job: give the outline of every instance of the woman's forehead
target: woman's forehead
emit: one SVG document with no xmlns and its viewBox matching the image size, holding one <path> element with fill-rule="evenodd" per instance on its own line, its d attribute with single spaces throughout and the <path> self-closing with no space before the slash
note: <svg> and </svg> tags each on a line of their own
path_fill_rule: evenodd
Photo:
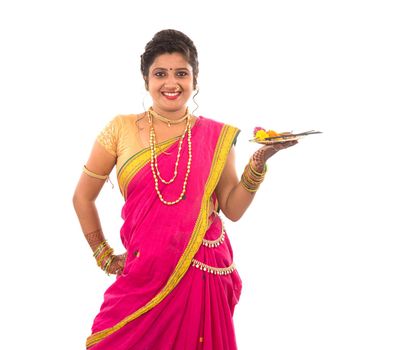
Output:
<svg viewBox="0 0 408 350">
<path fill-rule="evenodd" d="M 156 57 L 151 66 L 151 69 L 163 68 L 164 69 L 189 69 L 193 68 L 191 66 L 182 54 L 180 53 L 174 52 L 176 53 L 165 53 L 160 55 Z"/>
</svg>

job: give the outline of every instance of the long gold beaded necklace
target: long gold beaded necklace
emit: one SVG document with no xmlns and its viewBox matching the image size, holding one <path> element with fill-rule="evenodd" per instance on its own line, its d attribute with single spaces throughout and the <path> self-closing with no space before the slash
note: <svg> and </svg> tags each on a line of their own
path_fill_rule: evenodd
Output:
<svg viewBox="0 0 408 350">
<path fill-rule="evenodd" d="M 169 184 L 173 182 L 176 178 L 178 173 L 178 168 L 181 151 L 184 139 L 186 134 L 188 130 L 188 125 L 191 121 L 188 119 L 186 127 L 179 141 L 178 149 L 175 166 L 173 176 L 170 180 L 165 180 L 161 175 L 160 171 L 158 167 L 157 156 L 155 157 L 154 162 L 156 173 L 161 182 L 165 184 Z M 155 146 L 155 150 L 157 146 L 156 137 L 154 130 L 154 128 L 152 133 L 152 126 L 150 131 L 153 138 L 153 142 Z M 149 120 L 149 121 L 152 120 L 150 115 Z M 155 153 L 156 155 L 156 150 Z"/>
<path fill-rule="evenodd" d="M 191 119 L 188 113 L 187 118 L 186 128 L 179 142 L 178 152 L 176 160 L 175 168 L 173 178 L 169 180 L 164 180 L 161 176 L 158 167 L 157 155 L 156 150 L 156 137 L 153 125 L 152 119 L 152 115 L 149 108 L 148 112 L 150 127 L 150 135 L 149 142 L 151 153 L 151 168 L 155 184 L 155 189 L 158 196 L 162 203 L 168 205 L 173 205 L 179 203 L 183 198 L 185 194 L 189 175 L 190 174 L 192 157 L 191 130 Z M 183 140 L 185 136 L 187 132 L 188 150 L 188 159 L 186 172 L 181 193 L 179 197 L 174 201 L 168 201 L 164 199 L 162 194 L 159 189 L 159 178 L 162 183 L 167 185 L 173 182 L 177 176 L 178 172 L 178 165 L 180 157 Z"/>
</svg>

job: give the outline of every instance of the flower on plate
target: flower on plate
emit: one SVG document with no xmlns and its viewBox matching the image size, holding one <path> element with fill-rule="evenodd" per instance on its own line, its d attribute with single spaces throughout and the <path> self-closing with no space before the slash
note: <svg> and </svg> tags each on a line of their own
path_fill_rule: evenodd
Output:
<svg viewBox="0 0 408 350">
<path fill-rule="evenodd" d="M 259 140 L 263 140 L 269 137 L 269 134 L 263 129 L 259 130 L 255 133 L 255 138 Z"/>
<path fill-rule="evenodd" d="M 273 130 L 268 130 L 267 133 L 269 137 L 275 137 L 280 135 L 280 134 Z"/>
<path fill-rule="evenodd" d="M 253 133 L 254 137 L 255 136 L 257 132 L 261 130 L 266 130 L 264 128 L 260 127 L 255 127 Z"/>
</svg>

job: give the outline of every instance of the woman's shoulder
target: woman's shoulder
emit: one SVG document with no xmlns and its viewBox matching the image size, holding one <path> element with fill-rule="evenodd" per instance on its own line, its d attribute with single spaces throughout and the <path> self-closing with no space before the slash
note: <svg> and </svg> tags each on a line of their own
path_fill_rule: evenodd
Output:
<svg viewBox="0 0 408 350">
<path fill-rule="evenodd" d="M 140 113 L 138 114 L 118 114 L 115 116 L 108 122 L 107 127 L 117 131 L 117 132 L 121 133 L 130 129 L 134 127 L 136 127 L 137 121 L 138 121 L 144 118 L 144 113 Z"/>
<path fill-rule="evenodd" d="M 133 124 L 138 120 L 143 118 L 144 117 L 144 113 L 140 113 L 138 114 L 120 114 L 116 115 L 113 119 L 113 121 L 119 124 L 125 125 L 128 124 Z"/>
</svg>

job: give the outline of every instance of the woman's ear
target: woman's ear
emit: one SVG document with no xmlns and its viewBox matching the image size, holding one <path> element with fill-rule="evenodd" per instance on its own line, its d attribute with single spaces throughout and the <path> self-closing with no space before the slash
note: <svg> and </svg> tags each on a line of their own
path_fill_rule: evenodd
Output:
<svg viewBox="0 0 408 350">
<path fill-rule="evenodd" d="M 145 88 L 148 92 L 149 89 L 147 77 L 144 77 L 145 84 Z"/>
</svg>

